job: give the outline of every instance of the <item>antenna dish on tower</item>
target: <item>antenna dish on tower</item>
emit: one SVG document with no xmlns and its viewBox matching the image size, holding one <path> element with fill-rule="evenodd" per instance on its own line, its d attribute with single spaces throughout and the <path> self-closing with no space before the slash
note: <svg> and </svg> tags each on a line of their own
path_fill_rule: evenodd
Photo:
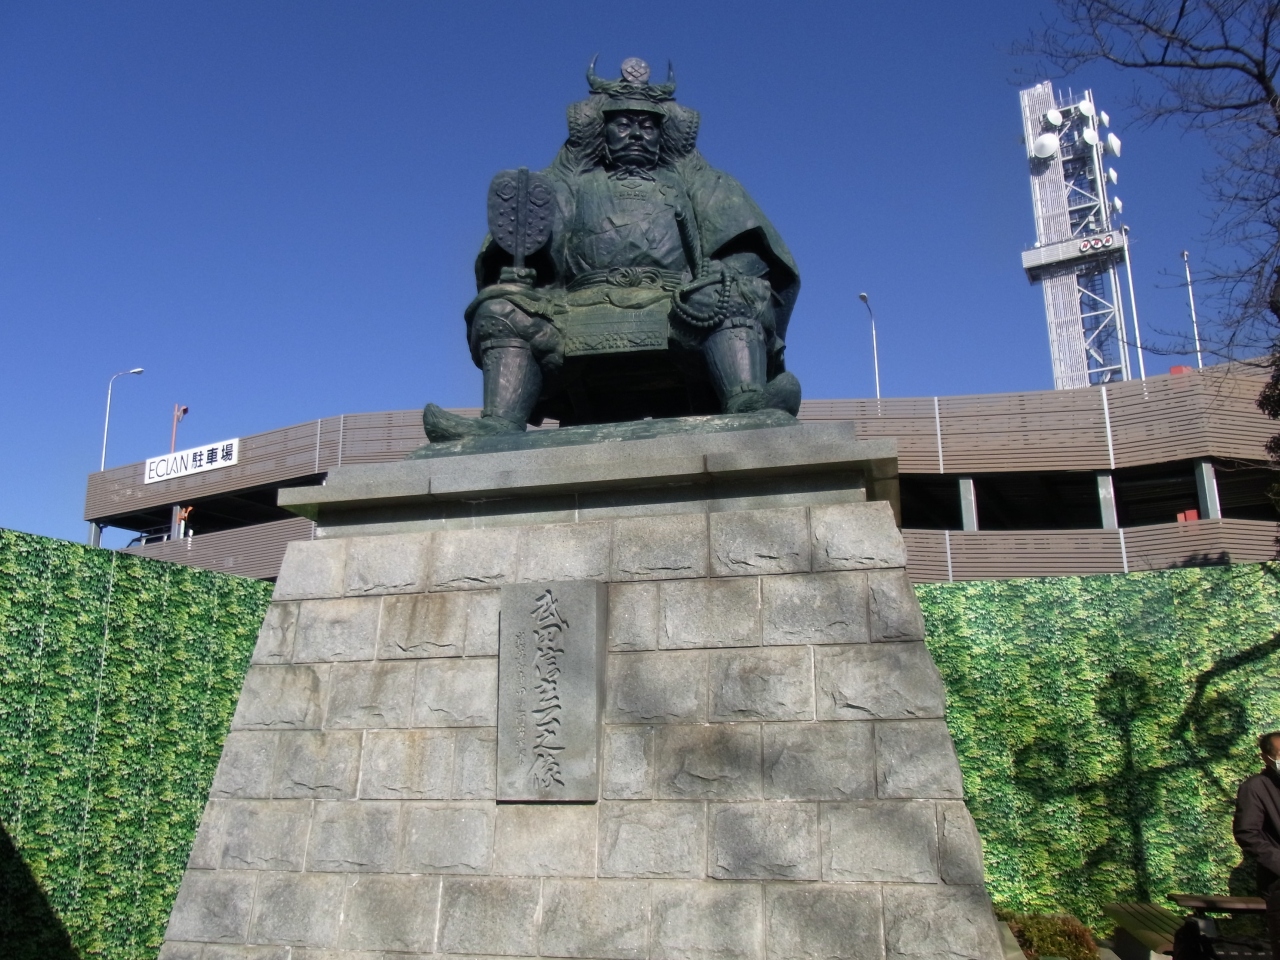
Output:
<svg viewBox="0 0 1280 960">
<path fill-rule="evenodd" d="M 1106 175 L 1108 180 L 1112 185 L 1116 185 L 1118 182 L 1118 172 L 1113 168 L 1108 168 Z"/>
<path fill-rule="evenodd" d="M 1113 133 L 1108 133 L 1106 142 L 1108 150 L 1114 155 L 1118 157 L 1121 155 L 1121 140 Z"/>
<path fill-rule="evenodd" d="M 1077 106 L 1078 111 L 1084 116 L 1091 117 L 1095 116 L 1096 111 L 1092 102 L 1086 99 L 1080 102 Z"/>
<path fill-rule="evenodd" d="M 1116 214 L 1121 214 L 1123 209 L 1123 203 L 1119 197 L 1112 197 L 1112 206 Z"/>
<path fill-rule="evenodd" d="M 1099 111 L 1099 118 L 1104 126 L 1110 126 L 1110 119 L 1108 114 L 1104 111 Z"/>
<path fill-rule="evenodd" d="M 1063 122 L 1063 118 L 1062 114 L 1058 109 L 1052 108 L 1046 112 L 1045 117 L 1046 122 L 1055 127 L 1061 126 Z"/>
<path fill-rule="evenodd" d="M 1096 130 L 1090 127 L 1086 127 L 1081 133 L 1081 139 L 1090 146 L 1097 146 L 1099 142 L 1099 136 Z"/>
<path fill-rule="evenodd" d="M 1052 133 L 1046 133 L 1036 138 L 1031 149 L 1035 157 L 1042 159 L 1048 159 L 1054 156 L 1058 152 L 1060 145 L 1058 137 Z"/>
</svg>

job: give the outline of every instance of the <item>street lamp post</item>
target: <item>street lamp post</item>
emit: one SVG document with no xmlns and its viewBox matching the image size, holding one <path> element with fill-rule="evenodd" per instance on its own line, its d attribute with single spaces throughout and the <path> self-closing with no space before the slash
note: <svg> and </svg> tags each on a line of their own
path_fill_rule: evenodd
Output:
<svg viewBox="0 0 1280 960">
<path fill-rule="evenodd" d="M 100 466 L 100 472 L 105 470 L 112 391 L 115 378 L 126 375 L 140 375 L 144 373 L 144 369 L 140 367 L 117 373 L 110 378 L 108 386 Z M 90 521 L 89 544 L 93 546 L 98 546 L 100 542 L 101 529 L 96 523 Z"/>
<path fill-rule="evenodd" d="M 878 349 L 874 313 L 870 304 L 868 294 L 864 292 L 859 294 L 859 298 L 867 308 L 870 319 L 873 351 L 873 362 L 876 397 L 879 402 L 881 397 L 880 378 L 878 364 Z"/>
<path fill-rule="evenodd" d="M 1198 327 L 1191 273 L 1189 266 L 1189 251 L 1182 251 L 1186 280 L 1197 362 L 1197 369 L 1203 369 L 1201 345 Z"/>
</svg>

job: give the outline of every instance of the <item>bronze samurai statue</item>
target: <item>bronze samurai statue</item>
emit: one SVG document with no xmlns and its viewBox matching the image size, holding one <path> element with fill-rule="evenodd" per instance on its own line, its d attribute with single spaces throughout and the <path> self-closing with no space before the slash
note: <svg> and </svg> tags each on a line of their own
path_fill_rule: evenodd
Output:
<svg viewBox="0 0 1280 960">
<path fill-rule="evenodd" d="M 489 232 L 476 263 L 478 294 L 465 311 L 471 354 L 484 375 L 484 408 L 481 418 L 464 418 L 430 403 L 424 412 L 425 431 L 433 442 L 520 431 L 549 417 L 565 425 L 774 409 L 797 413 L 801 385 L 784 367 L 785 332 L 800 287 L 797 266 L 776 230 L 736 180 L 709 165 L 696 148 L 699 113 L 675 102 L 672 74 L 664 84 L 649 83 L 649 66 L 634 57 L 623 64 L 621 80 L 605 81 L 589 68 L 590 96 L 568 109 L 569 138 L 549 168 L 541 172 L 507 171 L 495 177 L 489 193 Z"/>
</svg>

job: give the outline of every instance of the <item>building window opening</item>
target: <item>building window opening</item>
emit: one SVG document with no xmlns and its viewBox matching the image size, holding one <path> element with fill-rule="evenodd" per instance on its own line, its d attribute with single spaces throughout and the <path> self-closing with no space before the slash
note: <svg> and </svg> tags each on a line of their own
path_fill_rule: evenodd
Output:
<svg viewBox="0 0 1280 960">
<path fill-rule="evenodd" d="M 962 518 L 958 478 L 954 476 L 938 475 L 902 475 L 899 480 L 903 528 L 912 529 L 962 530 Z"/>
<path fill-rule="evenodd" d="M 1015 473 L 974 476 L 978 529 L 995 531 L 1077 529 L 1099 529 L 1103 526 L 1095 472 L 1067 472 Z"/>
<path fill-rule="evenodd" d="M 1232 461 L 1215 461 L 1214 467 L 1223 519 L 1280 522 L 1280 510 L 1268 492 L 1280 482 L 1280 474 L 1271 468 Z"/>
<path fill-rule="evenodd" d="M 1113 476 L 1118 519 L 1121 527 L 1133 527 L 1178 522 L 1180 513 L 1186 518 L 1192 512 L 1199 514 L 1200 504 L 1196 483 L 1194 461 L 1184 460 L 1115 470 Z"/>
</svg>

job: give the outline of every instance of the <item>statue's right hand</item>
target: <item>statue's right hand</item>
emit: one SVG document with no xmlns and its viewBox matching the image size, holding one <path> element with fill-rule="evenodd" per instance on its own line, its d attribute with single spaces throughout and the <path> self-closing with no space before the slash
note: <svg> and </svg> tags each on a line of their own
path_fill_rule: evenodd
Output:
<svg viewBox="0 0 1280 960">
<path fill-rule="evenodd" d="M 527 288 L 532 287 L 536 279 L 536 270 L 528 267 L 503 266 L 500 273 L 499 285 L 517 285 Z"/>
<path fill-rule="evenodd" d="M 476 302 L 480 302 L 503 299 L 510 296 L 528 296 L 532 289 L 531 284 L 516 282 L 499 282 L 482 287 L 477 293 Z"/>
</svg>

